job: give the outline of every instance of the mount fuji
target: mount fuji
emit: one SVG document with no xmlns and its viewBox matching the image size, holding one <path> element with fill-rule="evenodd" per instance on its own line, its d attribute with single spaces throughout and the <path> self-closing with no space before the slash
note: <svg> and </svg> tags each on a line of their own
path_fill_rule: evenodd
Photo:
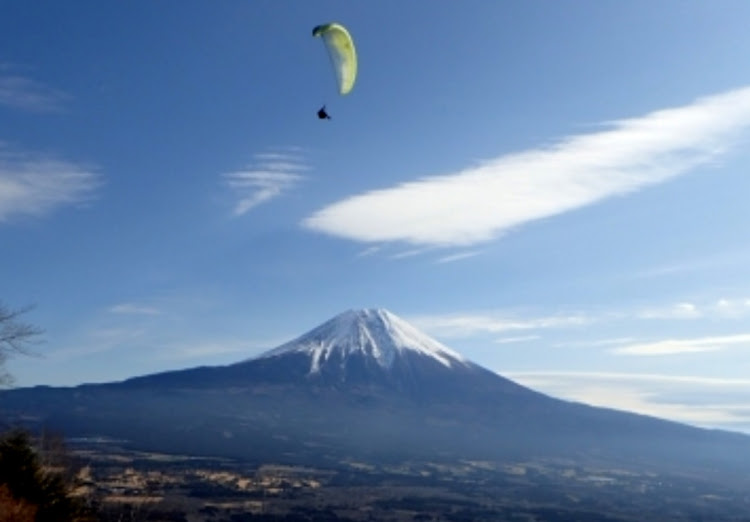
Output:
<svg viewBox="0 0 750 522">
<path fill-rule="evenodd" d="M 261 358 L 282 357 L 289 354 L 300 353 L 308 355 L 311 359 L 310 374 L 328 371 L 334 366 L 344 370 L 354 359 L 365 365 L 376 363 L 382 370 L 387 371 L 402 364 L 409 364 L 409 359 L 416 357 L 430 359 L 448 368 L 455 366 L 468 364 L 461 356 L 427 336 L 396 316 L 385 310 L 365 310 L 347 311 L 309 332 L 303 336 L 266 353 Z M 345 373 L 339 375 L 345 378 Z"/>
<path fill-rule="evenodd" d="M 660 419 L 555 399 L 513 382 L 470 361 L 383 309 L 347 310 L 294 340 L 255 357 L 226 366 L 201 367 L 136 377 L 120 382 L 82 385 L 70 388 L 34 387 L 0 392 L 0 417 L 5 423 L 61 429 L 69 436 L 105 436 L 123 440 L 137 448 L 250 459 L 301 462 L 330 462 L 357 455 L 390 459 L 418 458 L 493 459 L 541 457 L 592 458 L 632 466 L 678 466 L 695 470 L 716 469 L 747 470 L 750 463 L 750 437 L 734 433 L 702 429 Z"/>
<path fill-rule="evenodd" d="M 514 383 L 472 362 L 418 330 L 399 317 L 383 309 L 348 310 L 293 340 L 253 358 L 224 367 L 203 367 L 138 377 L 122 382 L 120 386 L 131 389 L 150 388 L 248 388 L 270 386 L 283 387 L 288 394 L 295 390 L 308 396 L 339 395 L 342 400 L 367 396 L 388 397 L 402 401 L 436 405 L 483 391 L 492 394 L 541 396 L 535 392 Z"/>
</svg>

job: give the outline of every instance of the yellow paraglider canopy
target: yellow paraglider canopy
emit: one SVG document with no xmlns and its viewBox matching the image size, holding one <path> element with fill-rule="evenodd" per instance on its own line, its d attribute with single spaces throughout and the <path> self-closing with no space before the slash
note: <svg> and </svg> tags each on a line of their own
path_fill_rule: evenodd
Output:
<svg viewBox="0 0 750 522">
<path fill-rule="evenodd" d="M 340 95 L 346 95 L 352 90 L 357 76 L 357 59 L 353 41 L 348 31 L 343 25 L 336 23 L 326 23 L 328 24 L 319 25 L 314 28 L 312 33 L 314 37 L 321 37 L 324 42 L 336 75 Z"/>
</svg>

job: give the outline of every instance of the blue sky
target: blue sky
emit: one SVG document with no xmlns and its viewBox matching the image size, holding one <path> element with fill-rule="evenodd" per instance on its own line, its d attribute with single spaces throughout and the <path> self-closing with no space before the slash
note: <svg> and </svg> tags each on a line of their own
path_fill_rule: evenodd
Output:
<svg viewBox="0 0 750 522">
<path fill-rule="evenodd" d="M 750 43 L 748 2 L 630 1 L 405 2 L 91 1 L 65 2 L 8 0 L 0 20 L 0 297 L 9 307 L 36 305 L 26 318 L 46 330 L 36 358 L 17 358 L 8 363 L 18 385 L 96 383 L 164 370 L 237 361 L 264 352 L 349 308 L 384 307 L 471 359 L 529 386 L 562 397 L 658 415 L 697 424 L 750 431 L 750 182 Z M 350 28 L 358 51 L 359 73 L 353 92 L 339 97 L 322 43 L 310 35 L 314 25 L 336 20 Z M 333 119 L 319 122 L 314 112 L 325 102 Z"/>
</svg>

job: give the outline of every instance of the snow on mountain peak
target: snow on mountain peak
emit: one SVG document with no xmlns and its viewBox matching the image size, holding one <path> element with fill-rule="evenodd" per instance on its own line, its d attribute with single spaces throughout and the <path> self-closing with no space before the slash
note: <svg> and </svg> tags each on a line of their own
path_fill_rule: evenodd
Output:
<svg viewBox="0 0 750 522">
<path fill-rule="evenodd" d="M 446 367 L 466 363 L 464 358 L 388 311 L 384 309 L 360 309 L 347 311 L 322 324 L 300 337 L 263 354 L 258 358 L 267 358 L 292 353 L 308 353 L 311 357 L 310 373 L 317 373 L 322 365 L 334 352 L 345 357 L 357 353 L 374 358 L 381 367 L 390 368 L 398 354 L 411 351 L 433 358 Z"/>
</svg>

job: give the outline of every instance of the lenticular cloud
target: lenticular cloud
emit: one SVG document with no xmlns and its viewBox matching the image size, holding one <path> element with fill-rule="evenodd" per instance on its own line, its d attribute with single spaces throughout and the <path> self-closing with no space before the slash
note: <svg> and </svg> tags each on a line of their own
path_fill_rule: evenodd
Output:
<svg viewBox="0 0 750 522">
<path fill-rule="evenodd" d="M 352 196 L 324 207 L 302 221 L 303 226 L 313 230 L 348 239 L 366 242 L 400 241 L 422 246 L 465 246 L 491 240 L 510 228 L 530 221 L 555 215 L 612 197 L 629 193 L 666 181 L 714 160 L 735 145 L 742 132 L 750 125 L 750 87 L 699 99 L 686 106 L 656 111 L 641 117 L 609 123 L 604 131 L 564 138 L 552 146 L 506 155 L 452 174 L 422 178 L 392 187 Z"/>
</svg>

